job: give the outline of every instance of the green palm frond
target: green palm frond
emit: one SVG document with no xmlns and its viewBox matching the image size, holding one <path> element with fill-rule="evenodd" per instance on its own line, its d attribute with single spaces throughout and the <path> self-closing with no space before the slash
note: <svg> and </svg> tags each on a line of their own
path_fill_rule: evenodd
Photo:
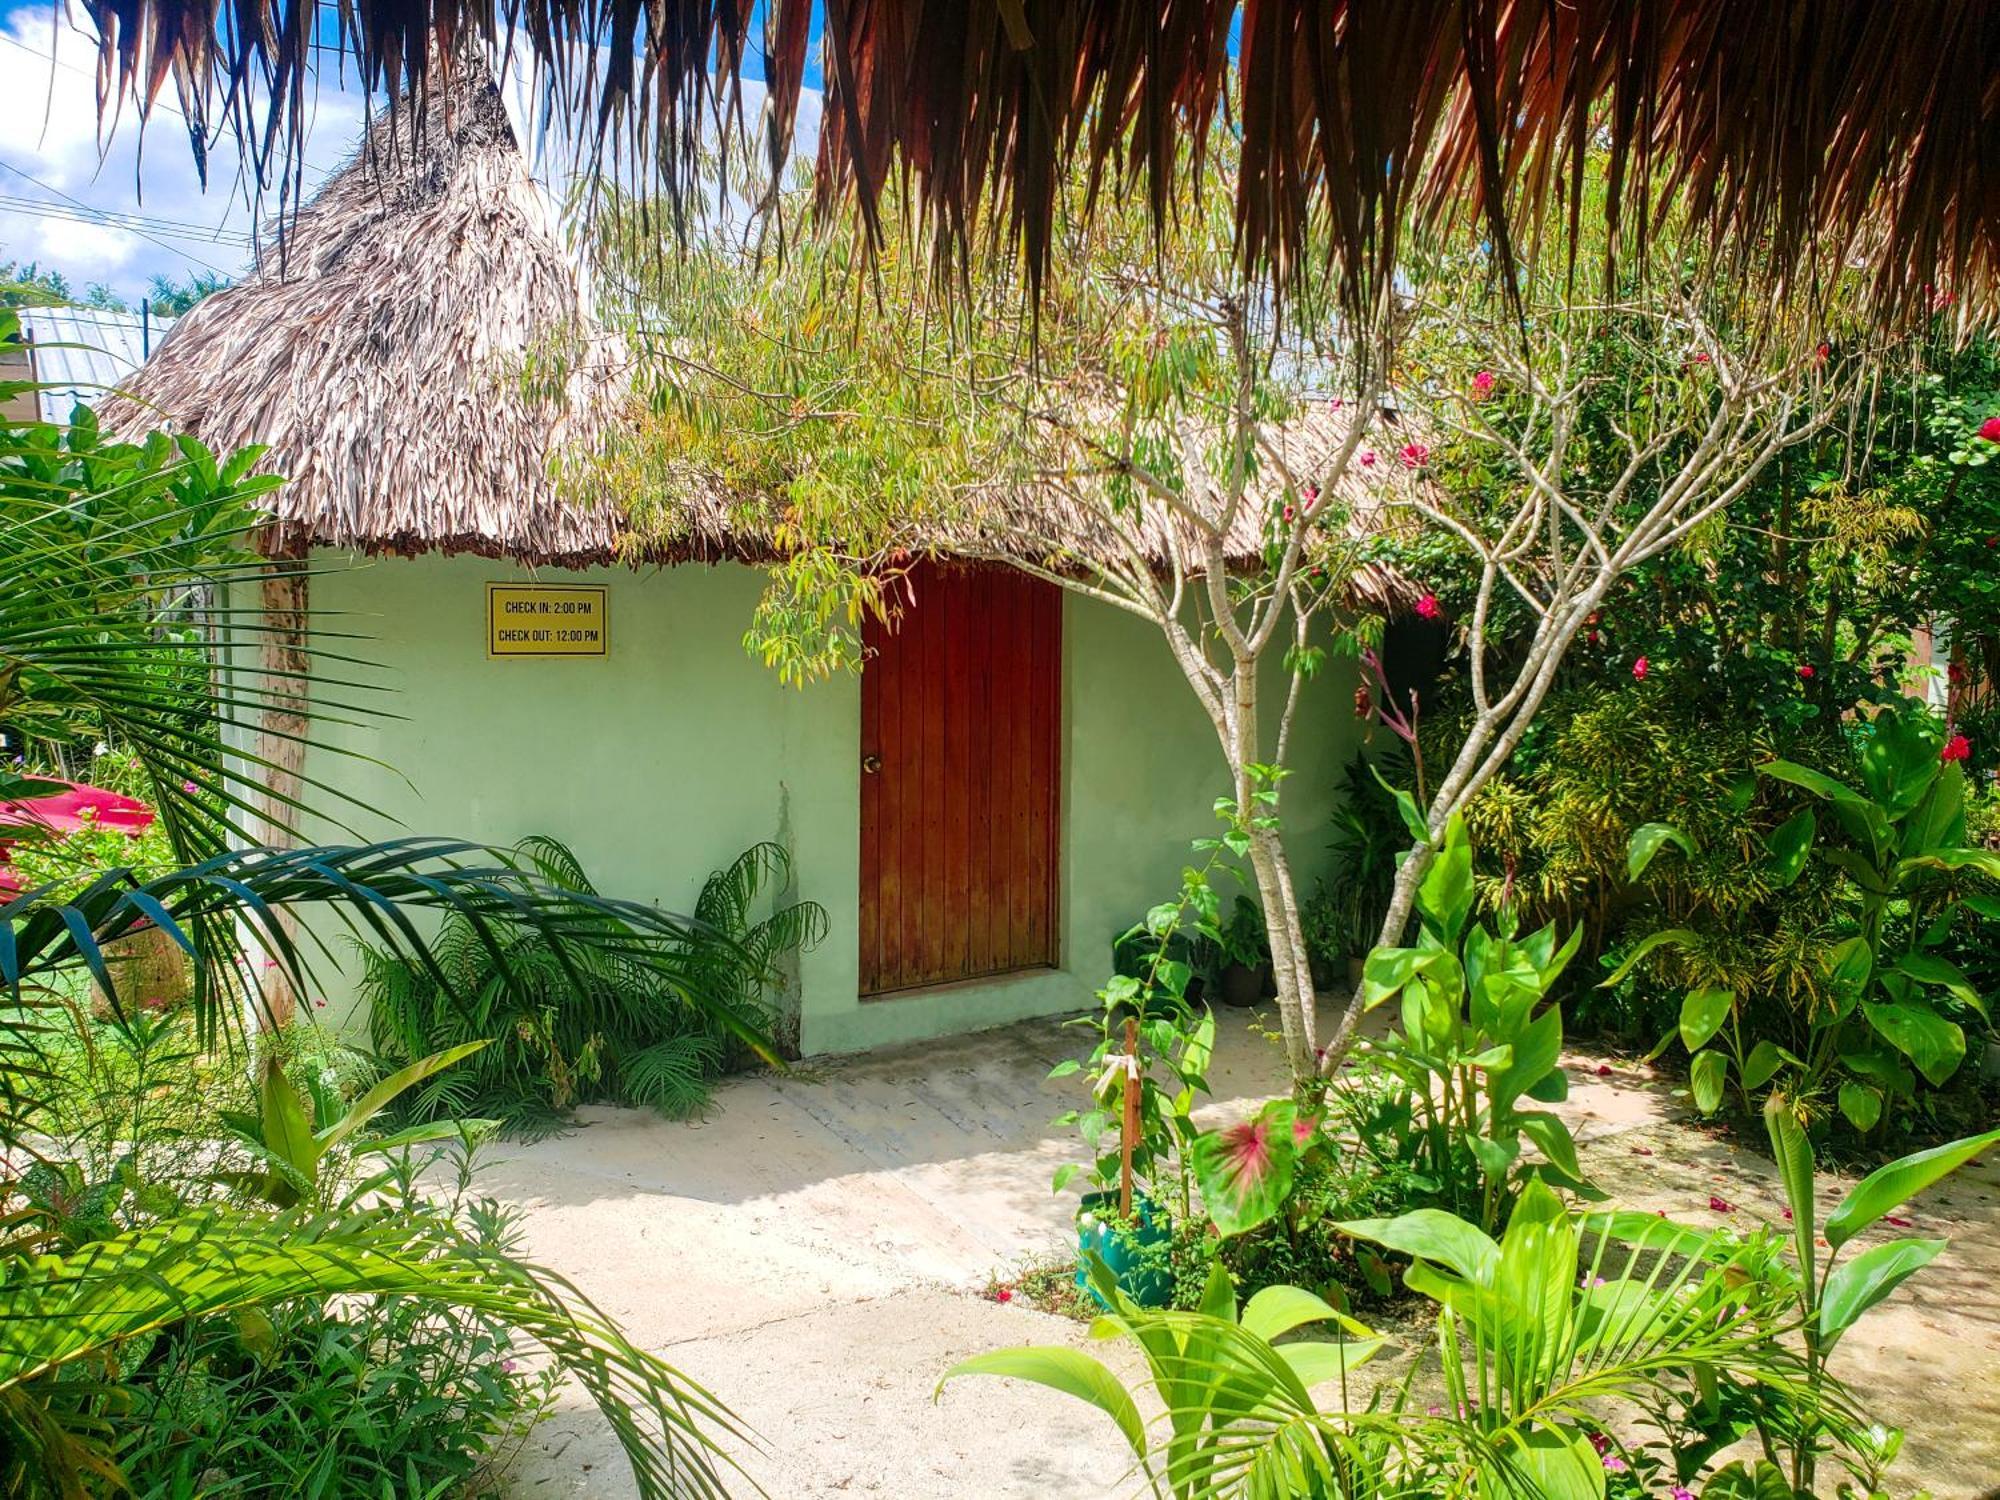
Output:
<svg viewBox="0 0 2000 1500">
<path fill-rule="evenodd" d="M 77 1471 L 103 1454 L 90 1429 L 102 1414 L 61 1387 L 68 1371 L 115 1371 L 122 1350 L 191 1318 L 263 1308 L 294 1298 L 368 1294 L 418 1297 L 500 1318 L 542 1343 L 600 1406 L 630 1461 L 642 1496 L 721 1496 L 731 1462 L 723 1446 L 746 1435 L 704 1389 L 630 1342 L 576 1288 L 548 1273 L 481 1249 L 442 1223 L 397 1211 L 328 1218 L 263 1218 L 217 1209 L 176 1218 L 35 1263 L 33 1276 L 12 1276 L 0 1285 L 0 1422 L 10 1427 L 5 1476 L 10 1494 L 76 1493 Z"/>
</svg>

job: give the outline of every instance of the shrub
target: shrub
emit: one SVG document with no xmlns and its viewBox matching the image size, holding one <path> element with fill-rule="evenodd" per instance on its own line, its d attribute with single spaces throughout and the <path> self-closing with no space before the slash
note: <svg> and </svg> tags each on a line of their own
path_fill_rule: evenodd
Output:
<svg viewBox="0 0 2000 1500">
<path fill-rule="evenodd" d="M 404 1111 L 413 1119 L 491 1117 L 515 1134 L 536 1135 L 558 1129 L 574 1105 L 595 1100 L 648 1108 L 681 1119 L 704 1109 L 713 1079 L 738 1058 L 737 1031 L 719 1017 L 734 1017 L 743 1034 L 767 1029 L 766 998 L 785 955 L 820 941 L 827 923 L 823 909 L 811 901 L 780 904 L 759 920 L 759 901 L 790 884 L 790 859 L 780 845 L 756 845 L 706 882 L 686 936 L 653 940 L 674 947 L 665 964 L 640 964 L 628 955 L 560 954 L 537 932 L 499 930 L 488 937 L 457 916 L 447 918 L 432 949 L 438 969 L 407 957 L 366 949 L 362 984 L 375 1051 L 392 1067 L 468 1041 L 491 1037 L 492 1045 L 430 1079 L 410 1095 Z M 553 839 L 536 837 L 520 845 L 520 856 L 559 889 L 593 895 L 594 889 L 572 852 Z M 688 989 L 698 986 L 706 1003 L 697 1007 Z"/>
</svg>

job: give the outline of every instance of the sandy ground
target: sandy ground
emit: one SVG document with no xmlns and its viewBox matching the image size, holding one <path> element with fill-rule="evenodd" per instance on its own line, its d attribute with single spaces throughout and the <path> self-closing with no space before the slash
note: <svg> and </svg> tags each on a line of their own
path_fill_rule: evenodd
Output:
<svg viewBox="0 0 2000 1500">
<path fill-rule="evenodd" d="M 826 1065 L 800 1077 L 730 1080 L 706 1122 L 680 1126 L 627 1110 L 585 1110 L 581 1129 L 555 1140 L 497 1151 L 482 1173 L 483 1191 L 525 1205 L 529 1254 L 573 1279 L 634 1337 L 725 1400 L 763 1442 L 741 1456 L 745 1471 L 772 1496 L 1091 1497 L 1133 1493 L 1127 1450 L 1107 1420 L 1077 1402 L 1006 1381 L 966 1381 L 932 1398 L 940 1374 L 960 1357 L 1014 1344 L 1087 1341 L 1080 1326 L 980 1295 L 989 1278 L 1068 1243 L 1070 1200 L 1050 1194 L 1050 1173 L 1073 1152 L 1072 1133 L 1048 1122 L 1074 1101 L 1075 1080 L 1047 1081 L 1049 1066 L 1080 1051 L 1081 1032 L 1033 1023 Z M 1948 1234 L 1953 1248 L 1847 1339 L 1842 1367 L 1913 1433 L 1895 1473 L 1899 1493 L 1927 1483 L 1940 1500 L 1972 1500 L 2000 1481 L 2000 1152 L 1910 1210 L 1920 1232 Z M 1681 1105 L 1643 1069 L 1576 1058 L 1566 1107 L 1594 1177 L 1621 1202 L 1712 1223 L 1711 1194 L 1729 1202 L 1739 1224 L 1778 1214 L 1770 1165 L 1681 1122 Z M 517 1500 L 635 1493 L 616 1446 L 588 1401 L 571 1393 L 529 1441 L 506 1481 Z M 1244 1012 L 1224 1013 L 1212 1112 L 1240 1112 L 1282 1085 L 1282 1061 Z"/>
</svg>

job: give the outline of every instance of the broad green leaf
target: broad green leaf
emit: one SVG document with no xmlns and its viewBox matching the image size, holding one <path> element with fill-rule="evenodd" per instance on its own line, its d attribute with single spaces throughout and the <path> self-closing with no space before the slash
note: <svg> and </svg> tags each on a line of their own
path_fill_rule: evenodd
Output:
<svg viewBox="0 0 2000 1500">
<path fill-rule="evenodd" d="M 1375 948 L 1364 959 L 1363 981 L 1360 999 L 1365 1009 L 1372 1009 L 1400 992 L 1409 981 L 1435 958 L 1435 953 L 1409 948 Z"/>
<path fill-rule="evenodd" d="M 1865 939 L 1855 935 L 1835 945 L 1827 955 L 1828 984 L 1834 994 L 1836 1013 L 1843 1015 L 1851 1012 L 1856 1002 L 1864 996 L 1873 973 L 1874 956 Z"/>
<path fill-rule="evenodd" d="M 1984 1018 L 1988 1015 L 1986 1002 L 1973 987 L 1969 979 L 1959 967 L 1935 953 L 1912 952 L 1900 955 L 1894 968 L 1924 984 L 1945 988 L 1955 998 L 1974 1009 Z"/>
<path fill-rule="evenodd" d="M 1636 882 L 1640 879 L 1661 847 L 1668 842 L 1676 844 L 1689 858 L 1693 858 L 1696 851 L 1687 836 L 1675 826 L 1661 822 L 1651 822 L 1641 826 L 1633 832 L 1628 843 L 1627 859 L 1628 881 Z"/>
<path fill-rule="evenodd" d="M 1764 1114 L 1767 1132 L 1792 1216 L 1794 1247 L 1800 1263 L 1802 1279 L 1807 1286 L 1814 1282 L 1816 1257 L 1815 1214 L 1815 1161 L 1810 1141 L 1787 1100 L 1775 1095 L 1765 1101 Z"/>
<path fill-rule="evenodd" d="M 1753 1472 L 1740 1461 L 1732 1462 L 1712 1475 L 1705 1483 L 1701 1492 L 1701 1500 L 1798 1500 L 1797 1493 L 1779 1468 L 1768 1462 L 1759 1460 Z"/>
<path fill-rule="evenodd" d="M 1505 1444 L 1491 1462 L 1483 1465 L 1480 1494 L 1512 1500 L 1604 1500 L 1606 1479 L 1602 1460 L 1584 1435 L 1575 1432 L 1536 1426 L 1522 1434 L 1516 1427 L 1506 1430 L 1516 1440 Z"/>
<path fill-rule="evenodd" d="M 1488 1090 L 1497 1108 L 1510 1108 L 1533 1085 L 1556 1066 L 1560 1057 L 1563 1037 L 1560 1007 L 1552 1006 L 1522 1028 L 1511 1040 L 1513 1056 L 1508 1065 L 1488 1074 Z"/>
<path fill-rule="evenodd" d="M 1838 1104 L 1842 1113 L 1859 1131 L 1866 1132 L 1874 1128 L 1882 1113 L 1882 1095 L 1876 1088 L 1850 1080 L 1844 1080 L 1838 1088 Z"/>
<path fill-rule="evenodd" d="M 990 1352 L 961 1361 L 945 1373 L 938 1385 L 966 1375 L 989 1375 L 1028 1381 L 1080 1399 L 1111 1417 L 1125 1437 L 1135 1456 L 1143 1457 L 1146 1451 L 1145 1427 L 1134 1400 L 1114 1374 L 1099 1361 L 1077 1350 L 1058 1347 L 1028 1347 Z"/>
<path fill-rule="evenodd" d="M 1290 1342 L 1276 1347 L 1275 1353 L 1287 1363 L 1304 1386 L 1310 1387 L 1342 1379 L 1349 1373 L 1363 1366 L 1388 1345 L 1388 1340 L 1377 1337 L 1339 1343 L 1313 1340 Z"/>
<path fill-rule="evenodd" d="M 1279 1285 L 1266 1288 L 1253 1295 L 1241 1312 L 1241 1326 L 1247 1331 L 1268 1342 L 1307 1324 L 1325 1322 L 1347 1330 L 1369 1332 L 1313 1293 L 1291 1285 Z"/>
<path fill-rule="evenodd" d="M 481 1039 L 451 1047 L 416 1061 L 383 1078 L 358 1100 L 337 1123 L 320 1132 L 317 1138 L 322 1151 L 334 1148 L 363 1126 L 398 1096 L 412 1086 L 486 1047 L 489 1041 Z"/>
<path fill-rule="evenodd" d="M 262 1063 L 260 1085 L 260 1121 L 262 1145 L 269 1154 L 310 1182 L 315 1179 L 320 1152 L 297 1091 L 286 1076 L 282 1064 L 274 1054 L 267 1054 Z"/>
<path fill-rule="evenodd" d="M 1581 1179 L 1583 1175 L 1575 1144 L 1568 1127 L 1557 1115 L 1541 1112 L 1525 1112 L 1516 1117 L 1520 1130 L 1534 1142 L 1548 1161 L 1571 1179 Z"/>
<path fill-rule="evenodd" d="M 2000 1141 L 2000 1128 L 1901 1158 L 1878 1169 L 1859 1182 L 1826 1221 L 1825 1236 L 1836 1249 L 1898 1206 Z"/>
<path fill-rule="evenodd" d="M 1963 1029 L 1935 1013 L 1927 1004 L 1912 1002 L 1865 1002 L 1863 1009 L 1870 1023 L 1878 1033 L 1909 1058 L 1923 1076 L 1934 1085 L 1941 1085 L 1956 1072 L 1966 1053 Z"/>
<path fill-rule="evenodd" d="M 1896 867 L 1899 876 L 1909 871 L 1918 869 L 1973 870 L 2000 881 L 2000 851 L 1971 848 L 1959 848 L 1933 851 L 1901 860 Z"/>
<path fill-rule="evenodd" d="M 1431 842 L 1431 832 L 1425 819 L 1409 792 L 1393 786 L 1381 775 L 1380 770 L 1371 763 L 1368 769 L 1377 781 L 1390 795 L 1407 830 L 1417 845 L 1428 846 Z"/>
<path fill-rule="evenodd" d="M 1902 1282 L 1936 1258 L 1948 1245 L 1945 1239 L 1904 1238 L 1869 1247 L 1835 1268 L 1825 1286 L 1819 1315 L 1821 1336 L 1829 1341 L 1839 1336 L 1867 1311 L 1890 1295 Z"/>
<path fill-rule="evenodd" d="M 1287 1100 L 1267 1104 L 1254 1118 L 1201 1135 L 1194 1144 L 1193 1165 L 1203 1200 L 1218 1231 L 1225 1236 L 1243 1233 L 1267 1221 L 1282 1208 L 1291 1188 L 1296 1151 L 1294 1128 L 1298 1122 L 1295 1107 Z"/>
<path fill-rule="evenodd" d="M 1742 1079 L 1745 1087 L 1753 1092 L 1761 1088 L 1773 1078 L 1783 1063 L 1785 1054 L 1776 1043 L 1767 1038 L 1759 1041 L 1742 1063 Z"/>
<path fill-rule="evenodd" d="M 1461 814 L 1453 813 L 1446 826 L 1443 841 L 1421 881 L 1416 894 L 1416 906 L 1420 916 L 1451 946 L 1456 946 L 1471 912 L 1474 893 L 1471 843 Z"/>
<path fill-rule="evenodd" d="M 1782 889 L 1794 883 L 1806 866 L 1817 830 L 1816 818 L 1810 809 L 1802 809 L 1774 830 L 1767 840 L 1768 859 L 1766 868 L 1775 887 Z"/>
<path fill-rule="evenodd" d="M 1714 1050 L 1705 1050 L 1695 1056 L 1690 1072 L 1691 1091 L 1698 1110 L 1703 1114 L 1712 1114 L 1719 1106 L 1723 1096 L 1729 1063 L 1725 1054 Z"/>
<path fill-rule="evenodd" d="M 1417 1209 L 1394 1218 L 1345 1221 L 1336 1224 L 1346 1234 L 1381 1245 L 1400 1253 L 1436 1262 L 1474 1283 L 1487 1282 L 1498 1259 L 1500 1247 L 1477 1227 L 1444 1210 Z"/>
<path fill-rule="evenodd" d="M 1696 1052 L 1712 1038 L 1728 1018 L 1735 1003 L 1735 993 L 1732 989 L 1705 987 L 1691 991 L 1685 998 L 1680 1011 L 1679 1028 L 1681 1039 L 1690 1053 Z"/>
<path fill-rule="evenodd" d="M 1870 732 L 1859 757 L 1864 789 L 1895 819 L 1917 807 L 1940 772 L 1939 750 L 1941 743 L 1930 716 L 1892 708 L 1882 711 L 1869 723 Z"/>
<path fill-rule="evenodd" d="M 1637 963 L 1655 949 L 1669 943 L 1690 947 L 1698 946 L 1700 936 L 1690 929 L 1666 929 L 1649 934 L 1638 942 L 1609 977 L 1600 983 L 1599 988 L 1610 988 L 1621 982 Z"/>
</svg>

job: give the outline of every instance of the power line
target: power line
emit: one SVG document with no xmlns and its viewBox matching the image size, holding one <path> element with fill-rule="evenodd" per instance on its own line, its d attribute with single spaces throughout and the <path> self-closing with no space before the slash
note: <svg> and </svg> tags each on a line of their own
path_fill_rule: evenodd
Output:
<svg viewBox="0 0 2000 1500">
<path fill-rule="evenodd" d="M 0 159 L 0 167 L 15 174 L 72 205 L 88 212 L 95 212 L 94 206 L 74 197 L 7 161 Z M 134 229 L 129 231 L 162 249 L 191 261 L 225 277 L 233 274 L 227 269 L 167 243 L 162 239 L 143 230 Z"/>
<path fill-rule="evenodd" d="M 243 232 L 130 214 L 108 209 L 88 210 L 0 193 L 0 209 L 67 221 L 221 245 L 249 246 L 251 237 Z"/>
</svg>

